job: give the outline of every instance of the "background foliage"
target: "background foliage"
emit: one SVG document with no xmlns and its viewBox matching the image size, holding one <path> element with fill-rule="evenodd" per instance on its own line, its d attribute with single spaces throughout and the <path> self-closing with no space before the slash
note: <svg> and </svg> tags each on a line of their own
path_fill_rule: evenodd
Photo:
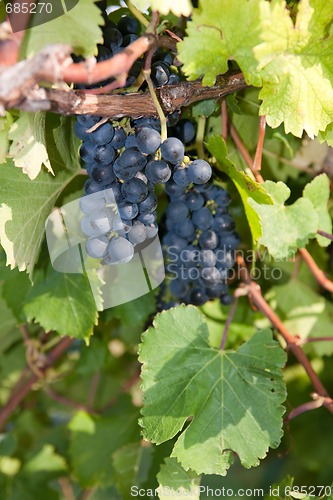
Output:
<svg viewBox="0 0 333 500">
<path fill-rule="evenodd" d="M 241 270 L 231 286 L 237 297 L 236 309 L 212 300 L 200 308 L 180 305 L 157 314 L 159 290 L 117 307 L 98 313 L 86 276 L 58 273 L 51 267 L 45 240 L 45 221 L 52 209 L 80 197 L 85 179 L 78 155 L 79 142 L 73 131 L 74 117 L 9 108 L 0 119 L 0 354 L 0 426 L 0 499 L 129 499 L 132 485 L 156 491 L 156 498 L 165 498 L 164 486 L 189 489 L 199 486 L 232 488 L 236 499 L 238 488 L 264 488 L 266 498 L 311 498 L 307 496 L 269 496 L 269 486 L 331 486 L 333 475 L 332 399 L 315 388 L 280 327 L 281 321 L 294 340 L 297 336 L 319 379 L 329 393 L 333 394 L 332 281 L 332 241 L 318 232 L 332 233 L 333 127 L 333 6 L 325 0 L 288 1 L 278 0 L 204 0 L 194 11 L 189 1 L 137 2 L 119 10 L 117 1 L 108 1 L 111 19 L 138 8 L 150 20 L 152 9 L 160 10 L 159 32 L 187 22 L 185 39 L 177 44 L 178 57 L 188 82 L 203 76 L 203 85 L 214 85 L 226 71 L 242 71 L 248 88 L 217 102 L 205 100 L 182 109 L 182 116 L 194 119 L 197 127 L 196 150 L 211 160 L 215 177 L 232 195 L 231 211 L 241 238 L 240 248 L 268 307 L 258 305 L 252 284 Z M 78 55 L 93 56 L 102 40 L 102 14 L 92 0 L 83 0 L 64 16 L 26 30 L 20 48 L 20 59 L 32 56 L 51 43 L 65 43 Z M 263 114 L 267 123 L 260 173 L 253 168 L 252 160 L 258 152 Z M 161 220 L 168 200 L 161 189 L 158 212 Z M 222 123 L 227 116 L 229 130 L 225 135 Z M 220 349 L 223 332 L 227 333 L 224 349 Z M 309 267 L 306 255 L 315 260 Z"/>
</svg>

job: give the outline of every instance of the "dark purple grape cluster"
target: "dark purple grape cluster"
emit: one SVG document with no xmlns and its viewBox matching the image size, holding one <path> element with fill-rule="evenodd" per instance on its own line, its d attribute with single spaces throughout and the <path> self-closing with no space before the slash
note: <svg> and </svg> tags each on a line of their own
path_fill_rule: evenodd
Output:
<svg viewBox="0 0 333 500">
<path fill-rule="evenodd" d="M 230 304 L 232 298 L 228 290 L 227 280 L 229 272 L 235 261 L 235 251 L 239 244 L 239 237 L 235 230 L 235 223 L 228 211 L 228 206 L 231 200 L 226 190 L 209 181 L 209 169 L 206 162 L 202 160 L 195 160 L 187 168 L 179 167 L 173 171 L 173 179 L 167 183 L 165 189 L 170 199 L 166 214 L 166 222 L 167 232 L 163 239 L 163 244 L 167 263 L 166 268 L 170 278 L 169 287 L 172 294 L 181 301 L 189 304 L 202 305 L 211 299 L 220 298 L 221 303 L 225 305 Z"/>
</svg>

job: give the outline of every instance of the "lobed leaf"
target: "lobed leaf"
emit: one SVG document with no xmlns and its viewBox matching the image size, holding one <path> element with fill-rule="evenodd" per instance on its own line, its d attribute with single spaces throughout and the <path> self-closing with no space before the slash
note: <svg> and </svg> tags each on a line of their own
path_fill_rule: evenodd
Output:
<svg viewBox="0 0 333 500">
<path fill-rule="evenodd" d="M 248 468 L 259 464 L 259 459 L 264 458 L 269 448 L 278 446 L 282 433 L 282 417 L 284 410 L 281 405 L 286 395 L 281 369 L 287 358 L 269 330 L 259 331 L 236 351 L 223 351 L 210 347 L 208 340 L 208 329 L 203 316 L 192 306 L 180 306 L 155 316 L 154 325 L 144 334 L 139 351 L 139 358 L 142 363 L 142 388 L 145 396 L 141 422 L 145 438 L 158 444 L 170 439 L 180 432 L 171 456 L 176 458 L 185 470 L 190 468 L 197 473 L 225 475 L 234 459 L 233 453 L 237 454 L 243 466 Z"/>
</svg>

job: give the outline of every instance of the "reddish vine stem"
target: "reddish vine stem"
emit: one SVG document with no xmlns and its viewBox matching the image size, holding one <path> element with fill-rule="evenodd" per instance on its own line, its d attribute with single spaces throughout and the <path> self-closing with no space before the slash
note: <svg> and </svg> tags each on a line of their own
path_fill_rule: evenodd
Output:
<svg viewBox="0 0 333 500">
<path fill-rule="evenodd" d="M 225 142 L 227 141 L 228 125 L 228 117 L 227 110 L 226 101 L 227 100 L 223 99 L 221 101 L 221 107 L 222 127 L 222 136 Z"/>
<path fill-rule="evenodd" d="M 289 422 L 292 419 L 308 411 L 313 410 L 319 408 L 323 406 L 332 405 L 332 400 L 329 398 L 322 397 L 318 397 L 318 395 L 313 395 L 314 397 L 313 401 L 308 402 L 301 405 L 300 405 L 292 410 L 290 412 L 286 417 L 284 420 L 285 423 Z"/>
<path fill-rule="evenodd" d="M 333 282 L 327 278 L 324 272 L 319 268 L 314 260 L 308 251 L 304 248 L 299 250 L 299 252 L 319 284 L 325 289 L 331 293 L 333 293 Z"/>
<path fill-rule="evenodd" d="M 91 413 L 93 411 L 91 407 L 87 404 L 77 402 L 65 397 L 60 394 L 59 394 L 49 387 L 45 387 L 44 392 L 52 399 L 58 403 L 77 409 L 85 410 L 86 411 Z"/>
<path fill-rule="evenodd" d="M 327 336 L 329 337 L 322 336 L 324 337 L 308 337 L 304 339 L 300 339 L 299 341 L 299 345 L 302 345 L 306 343 L 321 341 L 333 341 L 333 336 Z"/>
<path fill-rule="evenodd" d="M 240 275 L 241 279 L 249 288 L 249 294 L 254 305 L 269 319 L 272 324 L 279 332 L 287 343 L 288 349 L 292 352 L 299 362 L 304 368 L 317 394 L 325 398 L 323 405 L 333 414 L 333 401 L 314 370 L 313 369 L 306 355 L 298 343 L 298 339 L 291 334 L 287 329 L 273 310 L 262 296 L 260 288 L 251 278 L 243 258 L 241 256 L 237 256 L 237 262 L 240 268 Z"/>
<path fill-rule="evenodd" d="M 324 231 L 320 230 L 318 230 L 317 233 L 322 236 L 332 241 L 333 241 L 333 235 Z"/>
<path fill-rule="evenodd" d="M 255 171 L 261 170 L 262 157 L 263 149 L 263 145 L 265 136 L 266 124 L 266 117 L 264 116 L 260 116 L 259 134 L 256 151 L 254 160 L 252 170 Z"/>
<path fill-rule="evenodd" d="M 27 380 L 22 384 L 22 380 L 20 379 L 19 383 L 15 386 L 9 399 L 3 407 L 0 412 L 0 429 L 2 429 L 5 423 L 15 409 L 23 400 L 30 391 L 32 387 L 40 378 L 35 374 Z M 46 359 L 46 362 L 42 372 L 44 372 L 55 363 L 68 348 L 74 340 L 69 337 L 64 337 L 58 344 L 49 354 Z"/>
<path fill-rule="evenodd" d="M 227 335 L 234 316 L 238 302 L 238 296 L 235 296 L 234 300 L 230 309 L 227 320 L 225 324 L 225 325 L 220 346 L 220 350 L 224 350 L 225 344 L 227 339 Z"/>
<path fill-rule="evenodd" d="M 264 180 L 260 173 L 255 169 L 253 167 L 254 163 L 252 159 L 245 146 L 241 140 L 236 130 L 233 125 L 230 125 L 230 134 L 236 146 L 243 157 L 246 163 L 252 172 L 257 182 L 261 183 L 265 181 Z"/>
</svg>

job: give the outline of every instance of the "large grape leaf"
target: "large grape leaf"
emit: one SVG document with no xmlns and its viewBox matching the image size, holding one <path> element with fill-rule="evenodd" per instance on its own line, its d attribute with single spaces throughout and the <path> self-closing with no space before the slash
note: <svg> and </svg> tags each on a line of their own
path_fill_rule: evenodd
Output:
<svg viewBox="0 0 333 500">
<path fill-rule="evenodd" d="M 28 58 L 49 44 L 61 43 L 70 45 L 75 53 L 85 56 L 93 56 L 97 51 L 97 43 L 103 43 L 101 27 L 104 23 L 101 11 L 96 5 L 94 0 L 80 0 L 77 5 L 69 10 L 66 9 L 64 14 L 50 21 L 45 17 L 46 22 L 34 26 L 26 31 L 21 50 L 21 55 Z M 41 15 L 37 10 L 37 15 Z M 62 2 L 63 7 L 65 2 Z"/>
<path fill-rule="evenodd" d="M 9 138 L 12 142 L 10 147 L 9 154 L 13 159 L 15 166 L 21 168 L 24 173 L 32 180 L 36 178 L 40 171 L 43 164 L 53 175 L 53 172 L 48 155 L 45 142 L 45 120 L 46 114 L 42 112 L 35 113 L 21 112 L 19 117 L 12 126 L 9 132 Z"/>
<path fill-rule="evenodd" d="M 45 221 L 49 215 L 59 195 L 77 174 L 69 171 L 61 171 L 54 178 L 42 170 L 36 180 L 32 181 L 13 165 L 12 159 L 8 159 L 6 164 L 0 166 L 0 242 L 7 255 L 7 264 L 13 268 L 17 266 L 20 271 L 27 270 L 31 276 L 39 254 L 40 248 L 44 235 L 44 229 Z"/>
<path fill-rule="evenodd" d="M 265 457 L 269 447 L 277 447 L 282 434 L 282 417 L 284 410 L 281 405 L 286 395 L 281 369 L 287 357 L 277 342 L 272 339 L 271 330 L 259 331 L 236 351 L 222 351 L 209 346 L 208 329 L 203 316 L 192 306 L 180 306 L 155 316 L 154 325 L 144 334 L 139 351 L 139 358 L 142 363 L 142 387 L 144 395 L 141 424 L 146 438 L 158 444 L 168 440 L 181 432 L 172 453 L 186 470 L 190 468 L 197 473 L 218 474 L 225 475 L 234 458 L 233 453 L 237 453 L 243 466 L 248 468 L 259 464 L 259 459 Z M 193 417 L 185 429 L 184 425 L 189 417 Z"/>
<path fill-rule="evenodd" d="M 96 305 L 88 279 L 85 275 L 60 273 L 49 267 L 47 275 L 38 282 L 31 289 L 25 300 L 24 311 L 28 321 L 34 321 L 40 323 L 43 328 L 47 331 L 55 331 L 59 334 L 84 339 L 88 341 L 93 332 L 94 325 L 97 324 L 98 315 Z"/>
<path fill-rule="evenodd" d="M 200 495 L 199 488 L 201 477 L 192 471 L 185 471 L 176 459 L 169 456 L 162 465 L 159 473 L 157 477 L 159 484 L 158 493 L 160 500 L 165 500 L 170 497 L 170 492 L 174 492 L 174 495 L 180 500 L 200 500 Z"/>
<path fill-rule="evenodd" d="M 285 202 L 289 197 L 291 192 L 287 185 L 281 182 L 266 181 L 262 184 L 266 190 L 274 200 L 274 205 L 259 204 L 255 200 L 251 199 L 248 201 L 258 214 L 260 218 L 262 227 L 262 235 L 259 240 L 259 243 L 267 247 L 270 254 L 276 259 L 282 259 L 294 256 L 297 249 L 305 247 L 310 238 L 316 237 L 318 226 L 318 215 L 311 201 L 306 198 L 300 198 L 292 205 L 285 206 Z"/>
<path fill-rule="evenodd" d="M 254 48 L 254 53 L 259 62 L 258 68 L 264 83 L 258 98 L 263 100 L 260 110 L 260 115 L 266 115 L 267 123 L 274 128 L 284 121 L 286 133 L 290 132 L 296 136 L 301 137 L 304 129 L 312 139 L 320 130 L 324 131 L 329 123 L 333 121 L 333 39 L 329 31 L 333 18 L 332 3 L 325 0 L 301 0 L 298 5 L 298 13 L 294 24 L 283 0 L 274 0 L 270 2 L 261 2 L 262 43 Z"/>
<path fill-rule="evenodd" d="M 209 140 L 207 147 L 211 154 L 216 158 L 219 169 L 227 174 L 234 183 L 241 197 L 254 242 L 258 241 L 262 234 L 261 222 L 259 216 L 249 202 L 250 198 L 254 200 L 259 204 L 269 205 L 274 203 L 270 195 L 260 184 L 256 182 L 243 172 L 238 170 L 229 159 L 227 155 L 226 145 L 221 136 L 212 136 Z"/>
<path fill-rule="evenodd" d="M 204 0 L 200 5 L 200 9 L 194 9 L 192 20 L 187 23 L 187 37 L 177 45 L 179 59 L 184 63 L 183 70 L 191 81 L 203 75 L 203 85 L 213 85 L 217 75 L 225 73 L 228 68 L 228 60 L 236 60 L 247 79 L 251 79 L 251 83 L 257 85 L 261 83 L 260 77 L 256 71 L 257 63 L 252 50 L 254 46 L 260 43 L 260 33 L 261 29 L 260 20 L 260 6 L 261 0 L 241 0 L 230 2 L 230 0 Z"/>
<path fill-rule="evenodd" d="M 309 183 L 305 187 L 303 193 L 304 198 L 309 199 L 312 203 L 318 215 L 318 229 L 331 234 L 332 230 L 332 221 L 328 209 L 328 203 L 330 195 L 330 182 L 328 177 L 325 173 L 317 176 Z M 316 237 L 319 244 L 324 247 L 329 246 L 330 242 L 329 239 L 317 234 Z"/>
</svg>

